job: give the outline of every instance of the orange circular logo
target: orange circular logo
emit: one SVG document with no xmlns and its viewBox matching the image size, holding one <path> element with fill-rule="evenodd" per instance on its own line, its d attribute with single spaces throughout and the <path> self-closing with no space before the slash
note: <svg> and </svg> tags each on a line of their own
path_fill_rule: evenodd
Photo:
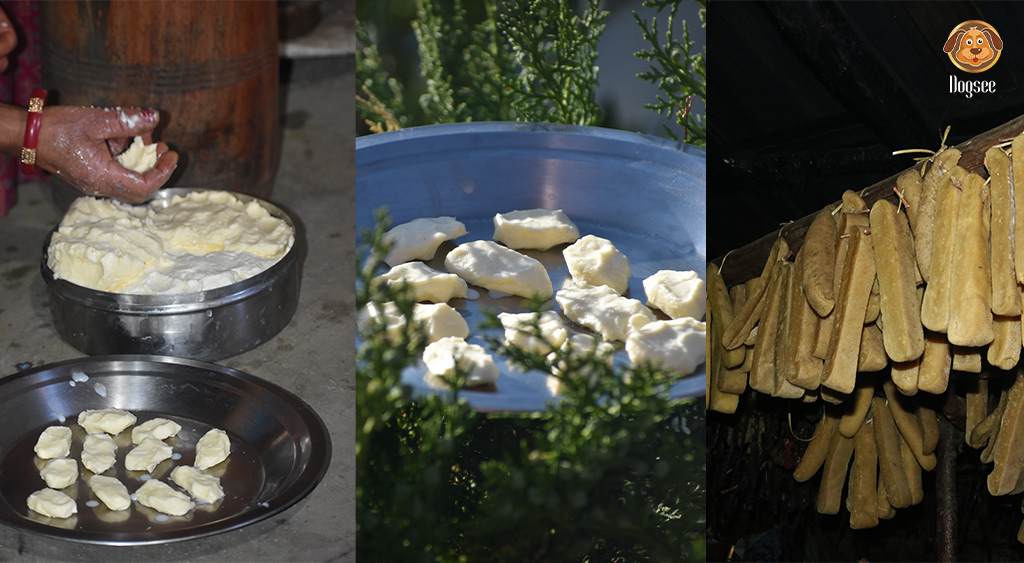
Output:
<svg viewBox="0 0 1024 563">
<path fill-rule="evenodd" d="M 943 48 L 955 66 L 964 71 L 972 73 L 979 73 L 989 69 L 999 60 L 1003 46 L 1003 40 L 994 27 L 981 20 L 969 20 L 960 24 L 952 30 Z"/>
</svg>

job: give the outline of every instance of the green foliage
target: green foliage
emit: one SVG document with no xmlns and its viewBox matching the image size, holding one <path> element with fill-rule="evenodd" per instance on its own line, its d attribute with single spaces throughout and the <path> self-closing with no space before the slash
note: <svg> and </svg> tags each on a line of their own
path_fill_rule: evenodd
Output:
<svg viewBox="0 0 1024 563">
<path fill-rule="evenodd" d="M 693 53 L 694 43 L 690 38 L 687 23 L 683 20 L 683 31 L 681 39 L 676 36 L 673 29 L 678 9 L 683 0 L 646 0 L 642 6 L 655 8 L 659 15 L 665 8 L 669 8 L 663 44 L 658 34 L 658 22 L 656 18 L 648 22 L 634 12 L 634 17 L 643 31 L 644 39 L 651 44 L 651 48 L 636 53 L 637 57 L 647 60 L 650 64 L 650 70 L 637 76 L 656 84 L 663 94 L 657 97 L 657 103 L 644 105 L 666 117 L 675 116 L 677 123 L 685 128 L 685 142 L 706 147 L 706 114 L 700 115 L 691 112 L 693 100 L 698 97 L 706 104 L 706 46 L 701 53 Z M 701 7 L 699 12 L 702 26 L 706 28 L 706 14 L 707 0 L 696 0 Z M 677 139 L 673 131 L 664 127 L 670 138 Z"/>
<path fill-rule="evenodd" d="M 357 542 L 359 561 L 703 561 L 705 556 L 705 421 L 700 402 L 668 400 L 664 392 L 676 378 L 646 368 L 626 369 L 610 366 L 596 348 L 586 355 L 556 351 L 551 358 L 489 339 L 487 347 L 526 368 L 575 374 L 565 377 L 562 399 L 545 412 L 526 415 L 487 415 L 471 411 L 457 392 L 462 373 L 452 382 L 452 393 L 412 397 L 401 385 L 402 370 L 416 361 L 424 343 L 418 326 L 405 326 L 397 337 L 385 337 L 382 324 L 363 332 L 357 356 Z M 357 294 L 358 306 L 393 301 L 411 319 L 412 304 L 403 290 L 371 282 L 385 252 L 383 235 L 389 223 L 379 214 L 376 230 L 362 235 L 368 246 L 361 249 Z"/>
<path fill-rule="evenodd" d="M 518 114 L 531 121 L 552 122 L 580 125 L 597 125 L 602 115 L 595 99 L 595 90 L 598 84 L 597 46 L 604 29 L 608 13 L 598 9 L 598 0 L 589 0 L 582 16 L 578 16 L 569 4 L 563 0 L 511 0 L 505 3 L 506 11 L 499 20 L 499 28 L 510 45 L 519 69 L 518 75 L 508 84 L 514 93 L 512 105 Z"/>
</svg>

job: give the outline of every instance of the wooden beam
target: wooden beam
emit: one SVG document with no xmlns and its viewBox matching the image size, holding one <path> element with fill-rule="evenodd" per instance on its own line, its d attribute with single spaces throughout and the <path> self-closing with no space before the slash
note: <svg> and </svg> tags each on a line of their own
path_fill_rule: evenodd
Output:
<svg viewBox="0 0 1024 563">
<path fill-rule="evenodd" d="M 817 213 L 814 213 L 789 223 L 781 228 L 711 261 L 722 268 L 722 275 L 727 285 L 731 286 L 745 281 L 759 275 L 773 243 L 778 236 L 783 236 L 794 252 L 800 248 L 807 230 Z M 956 146 L 963 154 L 958 164 L 971 172 L 987 176 L 983 163 L 985 151 L 993 145 L 1012 138 L 1024 132 L 1024 114 L 1002 125 L 980 134 Z M 885 198 L 895 202 L 897 198 L 893 190 L 898 173 L 859 191 L 869 206 L 879 199 Z M 923 163 L 918 163 L 911 168 L 919 170 Z M 723 258 L 728 257 L 723 266 Z"/>
</svg>

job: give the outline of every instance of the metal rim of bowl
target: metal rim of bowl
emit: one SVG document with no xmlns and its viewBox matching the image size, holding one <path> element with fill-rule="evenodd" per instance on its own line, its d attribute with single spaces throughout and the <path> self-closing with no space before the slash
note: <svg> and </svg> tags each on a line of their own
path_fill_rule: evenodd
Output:
<svg viewBox="0 0 1024 563">
<path fill-rule="evenodd" d="M 298 229 L 290 216 L 277 206 L 265 200 L 244 193 L 206 188 L 166 188 L 157 191 L 149 201 L 169 199 L 174 196 L 201 191 L 226 191 L 244 202 L 256 201 L 268 209 L 271 215 L 283 219 L 293 230 L 295 238 L 291 248 L 278 262 L 253 277 L 221 287 L 197 292 L 157 295 L 127 294 L 106 292 L 87 288 L 62 279 L 57 279 L 48 265 L 48 251 L 52 235 L 60 226 L 55 227 L 42 247 L 41 272 L 44 280 L 53 292 L 66 299 L 96 309 L 132 315 L 168 315 L 201 311 L 238 301 L 258 292 L 287 274 L 299 257 L 300 249 L 303 243 Z"/>
</svg>

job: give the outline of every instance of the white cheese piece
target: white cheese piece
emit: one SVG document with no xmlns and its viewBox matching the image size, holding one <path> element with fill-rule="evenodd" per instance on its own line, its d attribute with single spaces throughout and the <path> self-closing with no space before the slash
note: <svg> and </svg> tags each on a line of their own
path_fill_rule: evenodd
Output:
<svg viewBox="0 0 1024 563">
<path fill-rule="evenodd" d="M 488 289 L 525 297 L 539 296 L 546 299 L 553 294 L 551 281 L 544 266 L 537 260 L 491 241 L 475 241 L 460 245 L 448 253 L 445 262 L 446 268 L 468 282 Z"/>
<path fill-rule="evenodd" d="M 570 355 L 585 356 L 593 353 L 610 367 L 613 361 L 614 346 L 607 342 L 595 339 L 592 335 L 580 333 L 572 336 L 565 341 L 561 347 L 562 351 Z M 548 376 L 547 387 L 552 394 L 556 395 L 562 393 L 566 386 L 563 378 L 569 375 L 580 377 L 592 377 L 599 375 L 587 369 L 570 374 L 566 373 L 566 365 L 564 361 L 559 361 L 556 353 L 552 351 L 548 356 L 548 360 L 552 362 L 552 374 Z"/>
<path fill-rule="evenodd" d="M 157 161 L 157 143 L 146 145 L 141 136 L 135 136 L 133 142 L 128 149 L 116 157 L 117 160 L 121 166 L 139 173 L 143 173 L 153 168 Z"/>
<path fill-rule="evenodd" d="M 196 502 L 203 504 L 213 504 L 225 496 L 218 477 L 206 474 L 192 466 L 178 466 L 171 472 L 171 479 L 180 487 L 186 490 Z"/>
<path fill-rule="evenodd" d="M 592 235 L 586 235 L 573 244 L 563 250 L 563 255 L 573 280 L 577 283 L 584 283 L 592 285 L 605 285 L 611 287 L 620 295 L 626 292 L 631 273 L 630 264 L 628 258 L 606 239 Z"/>
<path fill-rule="evenodd" d="M 622 297 L 612 288 L 606 285 L 568 284 L 556 294 L 556 299 L 565 315 L 571 320 L 601 334 L 606 340 L 625 341 L 628 333 L 656 320 L 655 315 L 638 300 Z"/>
<path fill-rule="evenodd" d="M 176 490 L 158 479 L 149 479 L 136 491 L 135 498 L 142 505 L 163 513 L 175 516 L 186 515 L 195 505 L 187 495 Z"/>
<path fill-rule="evenodd" d="M 557 245 L 576 241 L 580 237 L 578 228 L 565 214 L 562 210 L 531 209 L 529 210 L 518 210 L 503 214 L 497 213 L 493 219 L 495 230 L 493 238 L 511 248 L 518 249 L 532 249 L 545 250 Z"/>
<path fill-rule="evenodd" d="M 135 415 L 127 411 L 119 409 L 99 409 L 82 411 L 78 416 L 78 424 L 85 429 L 87 433 L 93 434 L 104 433 L 115 435 L 119 433 L 135 423 L 136 419 Z"/>
<path fill-rule="evenodd" d="M 258 201 L 245 202 L 229 192 L 198 190 L 136 206 L 115 200 L 83 197 L 74 201 L 52 237 L 47 253 L 47 263 L 56 278 L 99 291 L 130 294 L 163 294 L 195 292 L 217 288 L 249 278 L 267 269 L 286 255 L 294 243 L 294 229 L 284 219 L 275 217 Z"/>
<path fill-rule="evenodd" d="M 693 373 L 700 364 L 705 363 L 706 345 L 706 324 L 691 317 L 652 322 L 629 334 L 626 343 L 626 351 L 631 361 L 636 365 L 647 364 L 672 372 L 683 374 Z"/>
<path fill-rule="evenodd" d="M 158 440 L 163 440 L 177 435 L 181 428 L 180 424 L 165 418 L 154 418 L 133 428 L 132 431 L 132 443 L 138 445 L 147 437 L 152 437 Z"/>
<path fill-rule="evenodd" d="M 691 317 L 699 320 L 704 317 L 706 310 L 706 302 L 707 296 L 705 283 L 695 271 L 688 271 L 662 270 L 643 280 L 643 285 L 647 298 L 647 305 L 660 310 L 673 319 Z"/>
<path fill-rule="evenodd" d="M 88 434 L 85 439 L 81 456 L 81 460 L 84 467 L 95 474 L 99 474 L 104 472 L 111 468 L 115 463 L 117 446 L 112 437 L 107 434 L 104 433 L 100 434 Z"/>
<path fill-rule="evenodd" d="M 442 338 L 451 336 L 465 338 L 469 336 L 469 327 L 464 318 L 453 308 L 445 303 L 427 304 L 415 303 L 413 307 L 413 321 L 421 324 L 428 344 Z M 370 334 L 377 322 L 384 321 L 387 338 L 393 342 L 398 340 L 401 329 L 405 326 L 405 318 L 393 302 L 387 302 L 382 306 L 375 303 L 370 303 L 360 311 L 357 322 L 360 329 L 364 334 Z"/>
<path fill-rule="evenodd" d="M 125 457 L 124 463 L 126 469 L 134 471 L 145 471 L 151 474 L 159 464 L 173 455 L 173 448 L 162 441 L 151 437 L 147 437 L 138 445 L 130 451 Z"/>
<path fill-rule="evenodd" d="M 434 303 L 445 303 L 454 298 L 466 298 L 468 287 L 466 282 L 454 274 L 437 271 L 431 268 L 422 262 L 414 261 L 394 266 L 385 274 L 374 279 L 385 281 L 390 287 L 397 287 L 404 283 L 408 286 L 412 300 L 420 302 L 427 301 Z"/>
<path fill-rule="evenodd" d="M 468 372 L 464 386 L 469 387 L 495 383 L 499 375 L 499 371 L 492 358 L 481 346 L 467 343 L 462 338 L 448 337 L 428 345 L 424 351 L 423 360 L 430 374 L 438 378 L 453 378 L 456 374 L 456 366 Z"/>
<path fill-rule="evenodd" d="M 506 345 L 515 345 L 527 351 L 546 354 L 554 348 L 562 346 L 568 338 L 568 333 L 558 313 L 553 311 L 545 311 L 539 314 L 534 312 L 520 313 L 499 313 L 498 317 L 504 328 L 504 337 Z M 539 337 L 536 335 L 539 328 Z"/>
<path fill-rule="evenodd" d="M 67 518 L 77 513 L 77 505 L 74 499 L 63 492 L 47 488 L 33 492 L 28 498 L 27 503 L 29 509 L 42 515 L 54 518 Z"/>
<path fill-rule="evenodd" d="M 120 511 L 129 508 L 131 504 L 131 497 L 126 487 L 117 478 L 99 475 L 94 475 L 88 481 L 89 485 L 96 497 L 105 504 L 107 508 L 113 511 Z"/>
<path fill-rule="evenodd" d="M 52 426 L 45 429 L 40 435 L 34 447 L 34 451 L 39 458 L 46 459 L 65 457 L 69 455 L 70 451 L 72 436 L 72 432 L 70 428 L 62 426 Z"/>
<path fill-rule="evenodd" d="M 460 237 L 467 233 L 464 224 L 451 217 L 443 216 L 435 218 L 421 218 L 395 226 L 384 235 L 384 241 L 390 246 L 390 250 L 384 260 L 390 267 L 413 260 L 429 260 L 434 257 L 438 247 L 445 241 Z"/>
<path fill-rule="evenodd" d="M 230 452 L 230 441 L 225 431 L 218 429 L 212 429 L 199 439 L 196 445 L 196 458 L 194 464 L 196 468 L 205 470 L 226 460 Z"/>
<path fill-rule="evenodd" d="M 77 481 L 79 472 L 77 463 L 74 459 L 68 458 L 56 458 L 48 460 L 40 472 L 40 475 L 50 489 L 63 489 L 71 485 Z"/>
</svg>

